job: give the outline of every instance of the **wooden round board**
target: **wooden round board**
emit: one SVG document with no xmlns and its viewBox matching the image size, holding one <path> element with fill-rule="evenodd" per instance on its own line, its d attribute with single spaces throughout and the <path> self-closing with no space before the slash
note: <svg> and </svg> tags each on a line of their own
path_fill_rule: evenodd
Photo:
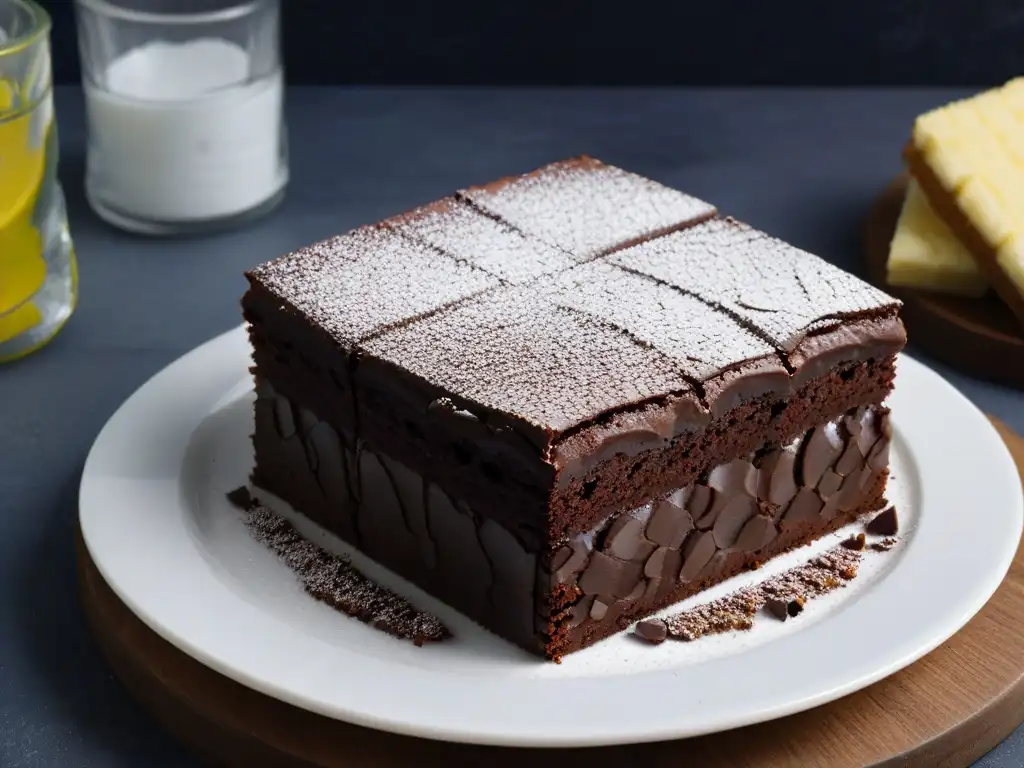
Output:
<svg viewBox="0 0 1024 768">
<path fill-rule="evenodd" d="M 1024 327 L 1005 305 L 992 295 L 976 299 L 951 296 L 888 285 L 886 277 L 889 248 L 902 207 L 909 177 L 906 172 L 895 179 L 877 199 L 871 209 L 866 224 L 865 243 L 870 280 L 876 285 L 904 301 L 902 314 L 911 343 L 938 359 L 966 373 L 1005 385 L 1024 389 Z"/>
<path fill-rule="evenodd" d="M 785 768 L 886 766 L 955 768 L 968 765 L 1007 736 L 1024 718 L 1024 548 L 1019 548 L 1006 580 L 981 612 L 948 642 L 908 668 L 861 691 L 816 709 L 743 729 L 689 740 L 597 749 L 535 750 L 466 746 L 393 735 L 339 722 L 295 708 L 253 691 L 214 672 L 167 643 L 135 617 L 103 581 L 78 536 L 79 574 L 87 617 L 106 658 L 125 687 L 157 720 L 205 761 L 218 766 L 339 767 L 437 765 L 537 766 L 622 765 Z M 1024 483 L 1024 440 L 993 420 L 1014 456 Z"/>
</svg>

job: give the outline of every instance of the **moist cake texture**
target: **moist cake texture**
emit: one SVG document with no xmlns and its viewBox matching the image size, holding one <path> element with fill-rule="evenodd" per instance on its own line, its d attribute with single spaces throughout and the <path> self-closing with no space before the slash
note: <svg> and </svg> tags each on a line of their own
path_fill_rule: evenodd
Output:
<svg viewBox="0 0 1024 768">
<path fill-rule="evenodd" d="M 252 343 L 257 395 L 253 482 L 498 634 L 535 653 L 557 658 L 625 628 L 629 623 L 883 505 L 891 431 L 883 402 L 892 386 L 895 356 L 906 341 L 895 299 L 809 254 L 717 213 L 713 206 L 591 158 L 579 158 L 454 195 L 422 208 L 297 251 L 251 270 L 243 307 Z"/>
</svg>

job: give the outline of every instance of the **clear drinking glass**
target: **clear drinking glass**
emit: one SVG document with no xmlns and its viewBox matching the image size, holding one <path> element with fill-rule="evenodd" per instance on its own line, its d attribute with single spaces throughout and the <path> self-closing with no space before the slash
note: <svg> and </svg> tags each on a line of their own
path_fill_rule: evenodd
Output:
<svg viewBox="0 0 1024 768">
<path fill-rule="evenodd" d="M 77 296 L 77 274 L 75 256 L 68 230 L 64 198 L 57 179 L 58 141 L 52 99 L 52 79 L 50 41 L 50 20 L 46 12 L 32 0 L 0 0 L 0 363 L 18 358 L 46 344 L 60 329 L 74 310 Z"/>
<path fill-rule="evenodd" d="M 283 82 L 279 32 L 280 0 L 76 0 L 76 8 L 89 131 L 86 186 L 89 203 L 101 217 L 121 228 L 151 234 L 171 234 L 223 227 L 269 211 L 283 196 L 288 179 L 287 142 L 283 119 Z"/>
</svg>

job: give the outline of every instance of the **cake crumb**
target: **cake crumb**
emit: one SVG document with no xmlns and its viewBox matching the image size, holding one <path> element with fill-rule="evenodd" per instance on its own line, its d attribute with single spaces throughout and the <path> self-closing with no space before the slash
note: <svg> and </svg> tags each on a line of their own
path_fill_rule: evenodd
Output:
<svg viewBox="0 0 1024 768">
<path fill-rule="evenodd" d="M 350 564 L 347 558 L 328 552 L 302 537 L 292 524 L 253 499 L 247 489 L 239 489 L 228 494 L 228 499 L 245 513 L 245 524 L 254 538 L 273 552 L 295 573 L 307 594 L 324 603 L 379 630 L 401 639 L 411 640 L 416 647 L 450 638 L 451 632 L 437 617 L 417 609 L 404 598 L 370 579 Z"/>
<path fill-rule="evenodd" d="M 887 537 L 882 540 L 871 544 L 870 547 L 873 551 L 880 552 L 888 552 L 895 546 L 898 541 L 898 539 L 894 537 Z"/>
<path fill-rule="evenodd" d="M 899 529 L 898 515 L 894 506 L 889 506 L 866 524 L 866 531 L 869 533 L 886 537 L 895 535 Z"/>
<path fill-rule="evenodd" d="M 634 634 L 640 639 L 652 644 L 660 644 L 667 638 L 667 626 L 665 622 L 659 619 L 650 619 L 639 622 L 634 629 Z"/>
<path fill-rule="evenodd" d="M 842 542 L 841 546 L 849 550 L 860 551 L 864 550 L 866 545 L 866 535 L 862 532 L 854 536 L 852 536 Z"/>
<path fill-rule="evenodd" d="M 789 602 L 783 599 L 777 598 L 770 598 L 766 604 L 766 610 L 773 616 L 781 621 L 786 621 L 789 617 Z"/>
<path fill-rule="evenodd" d="M 805 602 L 805 598 L 802 596 L 798 596 L 786 604 L 787 612 L 789 616 L 794 618 L 804 610 Z"/>
<path fill-rule="evenodd" d="M 248 511 L 255 503 L 247 486 L 242 486 L 227 493 L 227 498 L 230 503 L 237 508 L 244 511 Z"/>
<path fill-rule="evenodd" d="M 803 611 L 806 601 L 833 591 L 856 577 L 862 553 L 839 545 L 804 564 L 780 573 L 758 584 L 742 589 L 718 599 L 671 616 L 664 620 L 668 637 L 683 641 L 692 641 L 705 636 L 733 631 L 744 631 L 752 628 L 754 615 L 764 608 L 781 620 L 799 615 Z"/>
</svg>

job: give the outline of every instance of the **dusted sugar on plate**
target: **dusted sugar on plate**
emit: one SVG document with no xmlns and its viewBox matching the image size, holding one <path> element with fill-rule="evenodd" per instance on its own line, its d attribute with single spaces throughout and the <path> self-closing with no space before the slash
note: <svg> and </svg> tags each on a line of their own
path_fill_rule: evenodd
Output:
<svg viewBox="0 0 1024 768">
<path fill-rule="evenodd" d="M 577 158 L 468 190 L 414 211 L 317 243 L 252 269 L 243 305 L 252 345 L 256 388 L 253 483 L 493 632 L 540 656 L 557 659 L 627 628 L 631 623 L 884 506 L 891 430 L 885 400 L 893 385 L 896 356 L 906 342 L 897 300 L 812 255 L 718 213 L 713 205 L 591 158 Z"/>
</svg>

